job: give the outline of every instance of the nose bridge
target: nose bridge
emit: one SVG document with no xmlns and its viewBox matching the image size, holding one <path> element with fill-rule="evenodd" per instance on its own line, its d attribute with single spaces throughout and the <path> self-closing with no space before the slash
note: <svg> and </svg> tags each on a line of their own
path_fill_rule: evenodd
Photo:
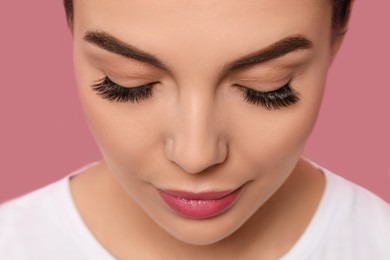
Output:
<svg viewBox="0 0 390 260">
<path fill-rule="evenodd" d="M 219 123 L 214 96 L 210 90 L 200 91 L 191 91 L 191 89 L 181 90 L 175 111 L 176 117 L 173 133 L 167 143 L 166 151 L 168 159 L 174 162 L 178 165 L 185 171 L 192 174 L 199 173 L 212 166 L 223 162 L 227 155 L 227 145 L 223 137 L 221 126 Z"/>
</svg>

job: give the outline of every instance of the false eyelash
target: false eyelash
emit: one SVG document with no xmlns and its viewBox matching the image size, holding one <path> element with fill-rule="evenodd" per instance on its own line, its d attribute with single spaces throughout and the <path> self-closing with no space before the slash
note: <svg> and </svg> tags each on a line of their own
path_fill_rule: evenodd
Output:
<svg viewBox="0 0 390 260">
<path fill-rule="evenodd" d="M 281 87 L 275 90 L 266 92 L 257 91 L 240 85 L 235 85 L 243 91 L 244 101 L 248 103 L 254 104 L 258 106 L 262 106 L 268 110 L 277 109 L 281 109 L 282 107 L 286 107 L 290 105 L 298 102 L 300 94 L 291 88 L 289 81 L 288 83 Z"/>
<path fill-rule="evenodd" d="M 258 106 L 262 106 L 268 110 L 279 109 L 298 102 L 300 94 L 291 88 L 289 81 L 287 84 L 275 90 L 266 92 L 257 91 L 241 85 L 235 84 L 234 86 L 239 88 L 243 92 L 244 102 L 250 103 Z M 130 88 L 123 87 L 115 83 L 106 76 L 102 79 L 92 85 L 92 89 L 104 98 L 111 101 L 126 102 L 130 101 L 139 103 L 141 101 L 149 99 L 152 95 L 153 87 L 157 82 L 147 84 L 136 87 Z"/>
<path fill-rule="evenodd" d="M 112 81 L 106 76 L 100 80 L 96 83 L 91 86 L 94 91 L 95 91 L 104 98 L 109 100 L 112 102 L 116 101 L 121 102 L 126 102 L 130 101 L 139 103 L 140 101 L 148 99 L 152 96 L 152 90 L 155 83 L 151 83 L 131 88 L 123 87 L 117 84 Z"/>
</svg>

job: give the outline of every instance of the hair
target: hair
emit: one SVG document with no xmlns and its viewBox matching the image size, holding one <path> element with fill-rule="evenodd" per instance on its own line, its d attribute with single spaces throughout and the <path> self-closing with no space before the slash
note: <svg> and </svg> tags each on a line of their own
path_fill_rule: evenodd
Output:
<svg viewBox="0 0 390 260">
<path fill-rule="evenodd" d="M 343 35 L 346 31 L 347 24 L 349 19 L 351 7 L 353 0 L 329 0 L 333 2 L 332 3 L 333 8 L 332 17 L 332 26 L 333 36 Z M 67 22 L 70 29 L 73 30 L 74 14 L 73 4 L 73 0 L 63 0 L 64 5 L 66 14 Z"/>
</svg>

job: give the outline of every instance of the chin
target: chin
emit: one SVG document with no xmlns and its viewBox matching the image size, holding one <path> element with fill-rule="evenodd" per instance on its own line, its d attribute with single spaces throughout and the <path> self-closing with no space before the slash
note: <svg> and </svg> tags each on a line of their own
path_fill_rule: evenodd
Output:
<svg viewBox="0 0 390 260">
<path fill-rule="evenodd" d="M 170 222 L 158 223 L 162 229 L 163 229 L 173 237 L 178 240 L 189 245 L 200 246 L 205 246 L 214 244 L 222 241 L 228 238 L 244 224 L 246 219 L 241 216 L 234 216 L 233 212 L 225 212 L 228 214 L 222 214 L 222 215 L 207 219 L 188 219 L 177 216 L 178 220 Z"/>
<path fill-rule="evenodd" d="M 234 229 L 233 231 L 227 230 L 217 230 L 210 228 L 207 230 L 200 231 L 198 226 L 198 228 L 192 232 L 188 230 L 189 231 L 178 230 L 177 232 L 173 231 L 169 233 L 176 239 L 187 244 L 197 246 L 205 246 L 214 244 L 219 242 L 227 238 L 230 234 L 234 232 Z"/>
</svg>

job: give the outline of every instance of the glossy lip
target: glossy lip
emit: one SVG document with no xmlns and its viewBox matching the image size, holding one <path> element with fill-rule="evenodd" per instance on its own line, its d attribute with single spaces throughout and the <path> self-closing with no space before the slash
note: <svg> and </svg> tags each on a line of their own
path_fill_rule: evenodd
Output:
<svg viewBox="0 0 390 260">
<path fill-rule="evenodd" d="M 184 199 L 193 200 L 214 200 L 219 199 L 235 191 L 235 190 L 224 191 L 218 192 L 211 192 L 213 191 L 207 192 L 195 193 L 183 191 L 171 190 L 162 190 L 162 192 L 164 192 L 175 197 Z"/>
<path fill-rule="evenodd" d="M 165 203 L 174 211 L 180 215 L 190 218 L 196 219 L 200 219 L 209 218 L 218 215 L 222 213 L 232 206 L 237 199 L 244 185 L 234 190 L 215 192 L 210 192 L 194 193 L 185 191 L 169 190 L 162 190 L 158 189 L 159 194 Z"/>
</svg>

